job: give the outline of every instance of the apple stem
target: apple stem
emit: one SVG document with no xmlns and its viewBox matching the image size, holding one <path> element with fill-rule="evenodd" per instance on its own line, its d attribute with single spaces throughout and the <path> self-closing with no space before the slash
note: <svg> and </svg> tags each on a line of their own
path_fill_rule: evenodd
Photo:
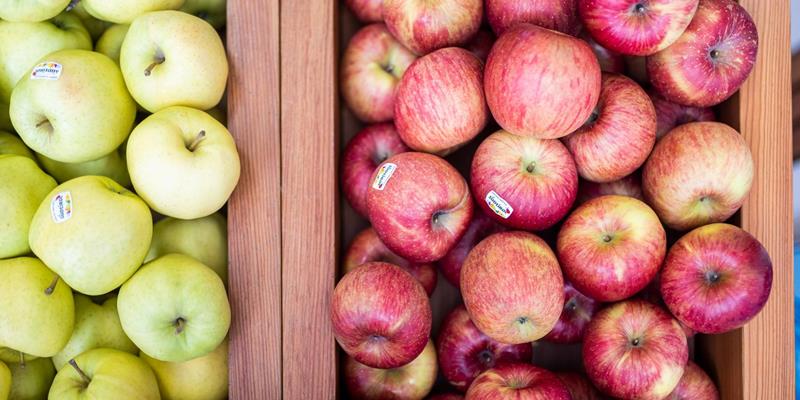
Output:
<svg viewBox="0 0 800 400">
<path fill-rule="evenodd" d="M 65 10 L 67 12 L 71 11 L 77 6 L 80 1 L 81 0 L 71 0 Z"/>
<path fill-rule="evenodd" d="M 165 57 L 159 54 L 155 56 L 155 61 L 152 63 L 145 69 L 144 74 L 146 76 L 150 76 L 152 72 L 153 69 L 157 66 L 165 62 Z"/>
<path fill-rule="evenodd" d="M 91 379 L 85 373 L 77 364 L 77 363 L 74 359 L 70 359 L 68 363 L 73 367 L 80 376 L 84 382 L 84 383 L 87 387 L 91 382 Z"/>
<path fill-rule="evenodd" d="M 53 280 L 49 286 L 44 290 L 44 293 L 49 296 L 50 295 L 54 292 L 56 286 L 60 278 L 60 277 L 56 274 Z"/>
<path fill-rule="evenodd" d="M 19 363 L 21 368 L 25 368 L 26 365 L 25 360 L 25 356 L 23 352 L 19 351 Z"/>
<path fill-rule="evenodd" d="M 201 141 L 206 138 L 206 132 L 205 130 L 201 130 L 195 138 L 190 144 L 188 147 L 188 150 L 193 152 Z"/>
<path fill-rule="evenodd" d="M 185 320 L 182 318 L 178 318 L 175 323 L 176 329 L 176 334 L 181 334 L 183 331 L 185 327 Z"/>
</svg>

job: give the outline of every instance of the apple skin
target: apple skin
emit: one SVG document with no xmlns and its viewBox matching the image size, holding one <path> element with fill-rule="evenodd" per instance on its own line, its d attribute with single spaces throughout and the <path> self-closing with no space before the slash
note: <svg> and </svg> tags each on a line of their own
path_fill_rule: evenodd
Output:
<svg viewBox="0 0 800 400">
<path fill-rule="evenodd" d="M 473 195 L 483 211 L 497 222 L 509 227 L 526 230 L 542 230 L 551 227 L 563 218 L 569 211 L 577 196 L 578 184 L 577 170 L 572 156 L 564 145 L 558 140 L 546 139 L 516 135 L 502 130 L 492 134 L 483 141 L 474 154 L 471 169 L 471 187 Z M 498 204 L 499 198 L 508 204 Z"/>
<path fill-rule="evenodd" d="M 380 239 L 374 229 L 370 227 L 363 230 L 353 238 L 345 254 L 342 267 L 344 275 L 350 272 L 359 266 L 366 263 L 379 261 L 393 264 L 398 266 L 410 273 L 423 287 L 429 297 L 436 287 L 438 277 L 437 272 L 433 264 L 427 263 L 424 264 L 412 263 L 398 256 L 386 247 Z"/>
<path fill-rule="evenodd" d="M 44 358 L 40 358 L 35 360 L 22 363 L 14 363 L 8 364 L 12 374 L 11 390 L 8 400 L 33 400 L 46 399 L 56 373 L 53 363 L 48 359 Z M 3 398 L 1 394 L 0 398 Z"/>
<path fill-rule="evenodd" d="M 397 89 L 394 115 L 398 133 L 403 141 L 414 150 L 444 155 L 450 153 L 478 135 L 487 124 L 488 114 L 483 88 L 483 64 L 473 53 L 461 48 L 450 47 L 437 50 L 418 59 L 407 69 Z"/>
<path fill-rule="evenodd" d="M 184 4 L 185 0 L 86 0 L 82 0 L 84 7 L 89 14 L 98 19 L 118 24 L 129 24 L 139 16 L 147 13 L 162 10 L 175 10 L 179 8 Z"/>
<path fill-rule="evenodd" d="M 758 47 L 758 35 L 756 26 L 749 14 L 742 6 L 731 0 L 701 0 L 695 16 L 683 35 L 669 47 L 647 58 L 647 70 L 653 87 L 666 99 L 679 104 L 698 107 L 708 107 L 716 105 L 727 99 L 739 89 L 752 71 L 756 58 Z"/>
<path fill-rule="evenodd" d="M 12 377 L 11 372 L 8 366 L 4 363 L 0 361 L 0 399 L 7 400 L 9 396 L 11 388 L 12 382 Z"/>
<path fill-rule="evenodd" d="M 370 179 L 378 165 L 395 154 L 411 151 L 400 139 L 393 124 L 389 123 L 382 123 L 368 126 L 357 133 L 347 144 L 342 155 L 341 172 L 342 190 L 348 202 L 356 212 L 364 216 L 368 214 L 367 203 L 367 194 L 370 183 Z"/>
<path fill-rule="evenodd" d="M 2 0 L 0 3 L 0 19 L 8 21 L 36 22 L 50 19 L 56 16 L 69 6 L 70 0 L 28 0 L 24 1 L 12 0 Z"/>
<path fill-rule="evenodd" d="M 737 131 L 725 124 L 714 122 L 693 122 L 676 127 L 657 143 L 643 169 L 642 184 L 645 197 L 664 224 L 675 230 L 684 231 L 706 224 L 725 221 L 741 207 L 751 188 L 754 174 L 754 162 L 748 145 Z"/>
<path fill-rule="evenodd" d="M 720 395 L 714 383 L 705 372 L 698 365 L 691 361 L 689 361 L 685 369 L 684 373 L 675 389 L 665 400 L 720 400 Z"/>
<path fill-rule="evenodd" d="M 608 49 L 604 47 L 597 42 L 584 30 L 581 33 L 579 37 L 588 43 L 598 60 L 601 70 L 601 71 L 611 73 L 622 74 L 626 72 L 626 65 L 624 56 L 614 51 Z"/>
<path fill-rule="evenodd" d="M 567 388 L 571 395 L 573 400 L 606 400 L 607 398 L 598 391 L 592 384 L 585 375 L 573 372 L 555 372 L 556 375 Z"/>
<path fill-rule="evenodd" d="M 423 55 L 444 47 L 463 45 L 469 41 L 479 29 L 482 21 L 483 13 L 483 0 L 383 0 L 383 14 L 384 20 L 390 32 L 407 48 L 419 55 Z"/>
<path fill-rule="evenodd" d="M 587 326 L 593 316 L 601 307 L 600 303 L 584 295 L 574 288 L 570 283 L 565 281 L 564 290 L 565 303 L 559 319 L 554 327 L 543 339 L 552 343 L 569 344 L 581 342 Z"/>
<path fill-rule="evenodd" d="M 427 153 L 408 152 L 395 155 L 382 164 L 373 175 L 367 198 L 369 219 L 384 244 L 396 254 L 412 262 L 423 263 L 439 260 L 454 246 L 465 232 L 473 213 L 473 205 L 467 183 L 457 170 L 442 158 Z M 376 178 L 388 176 L 382 189 L 377 189 Z M 382 172 L 390 170 L 390 164 L 396 166 L 392 175 L 382 175 Z"/>
<path fill-rule="evenodd" d="M 344 0 L 347 6 L 359 20 L 364 23 L 379 22 L 383 22 L 383 0 Z"/>
<path fill-rule="evenodd" d="M 488 336 L 497 341 L 509 344 L 528 343 L 542 338 L 556 325 L 564 305 L 563 279 L 556 256 L 545 242 L 535 235 L 525 232 L 513 231 L 494 234 L 481 241 L 468 255 L 461 272 L 461 289 L 465 306 L 474 324 Z"/>
<path fill-rule="evenodd" d="M 663 399 L 677 386 L 688 360 L 688 352 L 687 339 L 677 321 L 664 310 L 648 302 L 640 300 L 631 300 L 614 304 L 598 312 L 588 326 L 582 347 L 583 361 L 588 376 L 594 385 L 603 392 L 614 397 L 627 399 L 658 400 Z"/>
<path fill-rule="evenodd" d="M 734 225 L 716 223 L 699 227 L 686 234 L 673 245 L 665 261 L 660 281 L 662 298 L 669 309 L 679 320 L 694 330 L 708 334 L 719 334 L 741 327 L 759 313 L 768 300 L 772 284 L 772 263 L 766 250 L 752 235 Z"/>
<path fill-rule="evenodd" d="M 518 24 L 499 37 L 489 55 L 484 72 L 484 87 L 489 108 L 499 125 L 504 129 L 514 134 L 549 139 L 562 137 L 578 129 L 589 118 L 599 98 L 601 87 L 601 76 L 600 67 L 596 57 L 587 43 L 576 38 L 529 24 Z"/>
<path fill-rule="evenodd" d="M 104 176 L 113 180 L 122 186 L 127 188 L 131 187 L 130 179 L 125 158 L 124 145 L 105 156 L 97 159 L 81 163 L 65 163 L 51 159 L 41 154 L 37 156 L 39 163 L 46 172 L 56 179 L 59 184 L 81 176 L 90 175 Z"/>
<path fill-rule="evenodd" d="M 408 67 L 417 57 L 396 40 L 382 23 L 375 23 L 360 29 L 350 40 L 343 54 L 340 70 L 341 94 L 347 106 L 360 121 L 370 123 L 391 121 L 394 117 L 396 88 Z"/>
<path fill-rule="evenodd" d="M 572 154 L 579 174 L 582 178 L 596 182 L 609 182 L 620 179 L 632 173 L 644 163 L 651 152 L 655 143 L 656 133 L 656 113 L 652 102 L 644 90 L 634 81 L 622 75 L 604 73 L 602 77 L 602 88 L 599 101 L 591 117 L 581 128 L 562 140 Z"/>
<path fill-rule="evenodd" d="M 105 399 L 126 400 L 157 400 L 161 398 L 155 376 L 151 368 L 143 361 L 131 354 L 114 349 L 101 348 L 89 350 L 74 358 L 76 364 L 90 379 L 88 385 L 73 366 L 62 368 L 57 374 L 50 389 L 48 399 Z"/>
<path fill-rule="evenodd" d="M 492 234 L 504 231 L 508 229 L 496 222 L 480 210 L 476 210 L 464 234 L 452 249 L 442 258 L 437 263 L 438 266 L 444 277 L 456 288 L 460 288 L 460 275 L 464 260 L 475 245 L 485 238 Z"/>
<path fill-rule="evenodd" d="M 143 353 L 138 356 L 152 368 L 158 382 L 159 390 L 163 399 L 198 400 L 220 400 L 228 398 L 229 374 L 228 363 L 229 351 L 228 340 L 225 341 L 209 354 L 181 363 L 164 362 L 150 357 Z"/>
<path fill-rule="evenodd" d="M 576 204 L 582 204 L 589 200 L 606 195 L 618 195 L 631 197 L 644 201 L 644 197 L 641 182 L 641 175 L 638 171 L 632 174 L 618 180 L 609 182 L 599 183 L 583 180 L 579 181 L 579 186 Z"/>
<path fill-rule="evenodd" d="M 671 102 L 665 99 L 656 92 L 652 90 L 648 92 L 655 108 L 657 124 L 656 133 L 656 140 L 660 139 L 675 127 L 691 122 L 716 121 L 716 116 L 712 108 L 686 106 Z"/>
<path fill-rule="evenodd" d="M 95 51 L 102 53 L 109 57 L 118 65 L 120 64 L 120 56 L 122 44 L 129 29 L 129 25 L 123 24 L 118 24 L 110 26 L 106 29 L 97 41 L 95 47 Z"/>
<path fill-rule="evenodd" d="M 372 262 L 362 265 L 344 276 L 335 287 L 331 302 L 331 317 L 334 336 L 345 352 L 360 363 L 375 368 L 387 369 L 400 367 L 414 360 L 424 349 L 429 339 L 432 321 L 432 313 L 429 301 L 424 289 L 408 272 L 392 264 L 377 262 Z"/>
<path fill-rule="evenodd" d="M 495 35 L 490 31 L 486 29 L 480 29 L 469 43 L 465 44 L 465 49 L 471 52 L 485 64 L 488 56 L 496 40 Z"/>
<path fill-rule="evenodd" d="M 503 400 L 507 399 L 526 400 L 573 400 L 567 388 L 556 375 L 549 371 L 529 364 L 519 363 L 509 363 L 500 365 L 486 371 L 475 379 L 466 394 L 466 399 L 475 400 Z"/>
<path fill-rule="evenodd" d="M 0 155 L 19 155 L 30 159 L 36 163 L 36 158 L 34 154 L 17 135 L 4 131 L 0 130 Z"/>
<path fill-rule="evenodd" d="M 494 32 L 499 36 L 517 23 L 528 23 L 571 35 L 576 35 L 580 29 L 580 24 L 577 13 L 577 0 L 486 0 L 486 17 Z"/>
<path fill-rule="evenodd" d="M 466 308 L 462 305 L 458 305 L 448 314 L 443 323 L 436 342 L 440 369 L 450 385 L 461 392 L 465 392 L 476 377 L 486 370 L 500 364 L 511 362 L 530 362 L 534 348 L 529 343 L 517 344 L 505 344 L 494 340 L 482 333 L 471 320 Z"/>
<path fill-rule="evenodd" d="M 373 368 L 358 362 L 352 357 L 346 357 L 343 373 L 347 390 L 351 398 L 367 400 L 382 400 L 386 399 L 403 400 L 419 400 L 424 398 L 431 390 L 436 380 L 437 374 L 437 354 L 432 341 L 429 340 L 424 349 L 414 360 L 405 365 L 391 369 L 383 369 Z"/>
</svg>

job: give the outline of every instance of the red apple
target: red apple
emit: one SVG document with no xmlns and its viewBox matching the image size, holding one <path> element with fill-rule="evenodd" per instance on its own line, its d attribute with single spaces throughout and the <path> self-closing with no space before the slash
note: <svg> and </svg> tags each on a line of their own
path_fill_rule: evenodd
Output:
<svg viewBox="0 0 800 400">
<path fill-rule="evenodd" d="M 466 398 L 472 400 L 571 400 L 570 392 L 557 376 L 551 372 L 530 364 L 516 363 L 500 365 L 483 373 L 477 377 L 467 392 Z"/>
<path fill-rule="evenodd" d="M 593 199 L 580 206 L 567 218 L 558 234 L 557 251 L 566 278 L 582 293 L 599 301 L 610 302 L 628 298 L 645 288 L 657 274 L 666 253 L 666 234 L 656 214 L 645 203 L 630 197 L 609 195 Z"/>
<path fill-rule="evenodd" d="M 465 48 L 471 52 L 483 62 L 485 63 L 493 45 L 496 39 L 494 35 L 491 31 L 484 29 L 480 29 L 470 42 L 466 44 Z"/>
<path fill-rule="evenodd" d="M 686 234 L 673 245 L 666 259 L 661 276 L 661 294 L 666 305 L 679 320 L 698 332 L 710 334 L 722 333 L 741 327 L 759 313 L 768 300 L 772 283 L 772 263 L 766 250 L 757 239 L 740 228 L 727 224 L 712 224 L 697 228 Z"/>
<path fill-rule="evenodd" d="M 714 122 L 695 122 L 678 126 L 662 138 L 656 145 L 643 170 L 642 183 L 644 195 L 664 224 L 675 230 L 683 231 L 707 224 L 725 221 L 739 209 L 750 191 L 754 172 L 754 163 L 748 145 L 737 131 L 725 124 Z"/>
<path fill-rule="evenodd" d="M 504 344 L 490 338 L 481 332 L 471 320 L 464 306 L 460 305 L 451 311 L 444 321 L 437 342 L 437 353 L 441 370 L 448 383 L 458 390 L 465 392 L 475 378 L 482 372 L 499 364 L 511 362 L 530 362 L 532 355 L 532 347 L 530 343 L 516 344 Z"/>
<path fill-rule="evenodd" d="M 409 363 L 422 353 L 430 336 L 432 317 L 431 307 L 424 289 L 409 273 L 394 265 L 380 262 L 371 262 L 363 265 L 343 276 L 333 291 L 331 303 L 331 317 L 334 336 L 344 351 L 358 362 L 374 368 L 395 368 Z"/>
<path fill-rule="evenodd" d="M 397 89 L 395 107 L 395 122 L 401 138 L 411 149 L 433 153 L 446 154 L 451 152 L 472 139 L 481 132 L 487 123 L 488 113 L 483 90 L 483 65 L 477 57 L 465 49 L 451 47 L 435 51 L 420 58 L 411 65 L 404 75 Z"/>
<path fill-rule="evenodd" d="M 428 341 L 422 352 L 412 361 L 405 365 L 390 369 L 383 369 L 373 368 L 360 363 L 353 358 L 348 356 L 345 361 L 344 368 L 344 376 L 348 394 L 354 399 L 375 400 L 393 399 L 398 400 L 418 400 L 424 398 L 431 390 L 435 382 L 437 374 L 437 359 L 436 350 L 432 342 Z"/>
<path fill-rule="evenodd" d="M 648 302 L 640 300 L 632 300 L 614 304 L 598 312 L 587 328 L 582 350 L 584 364 L 588 376 L 594 385 L 602 391 L 612 396 L 627 399 L 656 400 L 664 399 L 678 384 L 688 360 L 688 349 L 686 337 L 675 319 L 662 309 Z"/>
<path fill-rule="evenodd" d="M 647 69 L 653 87 L 668 100 L 681 104 L 698 107 L 709 107 L 720 103 L 735 93 L 748 77 L 754 66 L 758 47 L 758 35 L 755 23 L 744 8 L 733 0 L 701 0 L 695 16 L 683 35 L 671 46 L 647 58 Z"/>
<path fill-rule="evenodd" d="M 473 205 L 468 186 L 463 177 L 444 159 L 427 153 L 407 152 L 395 155 L 379 166 L 372 178 L 367 197 L 369 219 L 378 235 L 390 250 L 411 262 L 422 263 L 435 261 L 443 257 L 458 241 L 466 230 L 473 213 Z"/>
<path fill-rule="evenodd" d="M 341 90 L 342 96 L 349 109 L 363 122 L 369 123 L 389 121 L 393 119 L 396 87 L 407 68 L 417 57 L 400 44 L 389 32 L 383 24 L 372 24 L 361 29 L 352 37 L 343 55 L 340 73 Z"/>
<path fill-rule="evenodd" d="M 584 180 L 580 180 L 577 199 L 576 203 L 581 204 L 591 199 L 606 195 L 618 195 L 632 197 L 640 200 L 644 200 L 641 184 L 641 175 L 638 171 L 628 176 L 612 182 L 598 183 Z"/>
<path fill-rule="evenodd" d="M 353 270 L 357 267 L 365 263 L 378 261 L 391 263 L 400 267 L 408 272 L 419 281 L 429 296 L 433 293 L 437 282 L 437 272 L 435 268 L 432 264 L 422 264 L 412 263 L 398 256 L 386 247 L 373 228 L 366 228 L 357 235 L 352 241 L 345 255 L 343 263 L 343 270 L 345 274 Z"/>
<path fill-rule="evenodd" d="M 636 298 L 638 298 L 647 301 L 660 307 L 666 308 L 666 305 L 662 299 L 660 285 L 660 272 L 647 287 L 637 294 Z M 688 338 L 692 338 L 696 333 L 695 331 L 679 320 L 677 321 Z"/>
<path fill-rule="evenodd" d="M 371 177 L 378 165 L 395 154 L 410 150 L 401 140 L 391 122 L 367 126 L 355 135 L 348 143 L 343 152 L 341 168 L 342 172 L 342 190 L 348 202 L 356 212 L 362 215 L 367 215 L 366 197 Z"/>
<path fill-rule="evenodd" d="M 501 35 L 516 23 L 528 23 L 571 35 L 577 34 L 580 29 L 580 24 L 578 20 L 576 0 L 486 0 L 486 15 L 489 23 L 496 34 Z"/>
<path fill-rule="evenodd" d="M 485 213 L 506 226 L 527 230 L 541 230 L 551 227 L 565 216 L 575 201 L 578 183 L 576 167 L 572 157 L 566 147 L 557 140 L 515 135 L 501 130 L 487 137 L 478 148 L 472 160 L 471 173 L 471 188 L 476 200 Z"/>
<path fill-rule="evenodd" d="M 384 0 L 383 13 L 385 22 L 392 33 L 403 44 L 417 54 L 422 55 L 444 47 L 463 45 L 469 41 L 479 29 L 483 13 L 483 0 Z"/>
<path fill-rule="evenodd" d="M 486 335 L 499 342 L 513 344 L 529 343 L 545 336 L 556 325 L 564 305 L 563 278 L 555 255 L 544 241 L 531 233 L 516 231 L 493 234 L 482 241 L 467 255 L 461 274 L 461 291 L 466 308 L 474 324 Z"/>
<path fill-rule="evenodd" d="M 564 138 L 564 143 L 573 155 L 578 172 L 584 179 L 596 182 L 609 182 L 620 179 L 632 173 L 644 163 L 655 145 L 656 121 L 656 113 L 652 102 L 644 90 L 634 81 L 622 75 L 603 73 L 600 98 L 592 114 L 582 127 L 575 132 Z"/>
<path fill-rule="evenodd" d="M 556 374 L 558 377 L 567 388 L 571 395 L 573 400 L 604 400 L 606 399 L 591 383 L 586 376 L 578 373 L 570 372 L 557 372 Z"/>
<path fill-rule="evenodd" d="M 618 53 L 604 47 L 598 43 L 584 30 L 579 37 L 587 42 L 590 46 L 598 60 L 600 67 L 603 72 L 616 73 L 621 74 L 626 72 L 626 65 L 624 56 Z"/>
<path fill-rule="evenodd" d="M 684 373 L 675 389 L 665 400 L 720 400 L 719 392 L 713 382 L 705 372 L 693 362 L 689 361 L 685 369 Z"/>
<path fill-rule="evenodd" d="M 587 43 L 577 38 L 528 24 L 516 24 L 498 38 L 488 58 L 485 70 L 485 87 L 487 103 L 495 119 L 502 128 L 514 134 L 550 139 L 562 137 L 576 130 L 588 119 L 598 101 L 601 85 L 600 67 L 596 57 Z"/>
<path fill-rule="evenodd" d="M 716 117 L 714 111 L 710 108 L 696 107 L 686 106 L 671 102 L 665 99 L 654 91 L 648 92 L 655 108 L 657 122 L 656 137 L 657 141 L 671 130 L 677 126 L 691 122 L 704 121 L 715 121 Z"/>
<path fill-rule="evenodd" d="M 383 22 L 383 15 L 382 11 L 383 7 L 383 0 L 344 0 L 347 6 L 360 21 L 365 23 L 374 22 Z"/>
<path fill-rule="evenodd" d="M 597 311 L 600 307 L 599 303 L 576 290 L 569 282 L 565 282 L 564 289 L 565 303 L 559 319 L 555 326 L 543 339 L 555 343 L 568 344 L 581 342 L 587 325 Z"/>
<path fill-rule="evenodd" d="M 464 396 L 460 394 L 449 393 L 445 393 L 443 394 L 439 394 L 431 396 L 428 397 L 427 400 L 463 400 Z"/>
<path fill-rule="evenodd" d="M 495 233 L 505 231 L 505 227 L 497 223 L 481 211 L 475 211 L 468 227 L 464 234 L 456 244 L 443 258 L 438 261 L 438 265 L 444 276 L 447 280 L 457 288 L 460 288 L 460 274 L 463 263 L 469 253 L 476 244 L 488 236 Z"/>
</svg>

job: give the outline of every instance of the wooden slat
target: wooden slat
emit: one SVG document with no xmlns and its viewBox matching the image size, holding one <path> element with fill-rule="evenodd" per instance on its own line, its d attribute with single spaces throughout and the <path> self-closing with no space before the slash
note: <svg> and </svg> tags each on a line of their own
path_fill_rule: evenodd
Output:
<svg viewBox="0 0 800 400">
<path fill-rule="evenodd" d="M 268 0 L 256 2 L 244 0 L 228 0 L 227 46 L 231 69 L 228 94 L 229 127 L 236 140 L 242 162 L 242 176 L 238 187 L 230 201 L 228 217 L 230 262 L 230 298 L 233 310 L 233 322 L 230 335 L 230 399 L 278 399 L 282 397 L 281 356 L 281 300 L 280 141 L 279 0 Z"/>
</svg>

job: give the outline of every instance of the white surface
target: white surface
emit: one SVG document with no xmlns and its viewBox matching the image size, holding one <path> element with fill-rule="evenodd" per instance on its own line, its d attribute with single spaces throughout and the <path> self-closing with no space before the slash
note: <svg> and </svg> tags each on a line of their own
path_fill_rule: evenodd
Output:
<svg viewBox="0 0 800 400">
<path fill-rule="evenodd" d="M 800 0 L 791 0 L 791 35 L 792 49 L 793 53 L 800 50 Z"/>
</svg>

